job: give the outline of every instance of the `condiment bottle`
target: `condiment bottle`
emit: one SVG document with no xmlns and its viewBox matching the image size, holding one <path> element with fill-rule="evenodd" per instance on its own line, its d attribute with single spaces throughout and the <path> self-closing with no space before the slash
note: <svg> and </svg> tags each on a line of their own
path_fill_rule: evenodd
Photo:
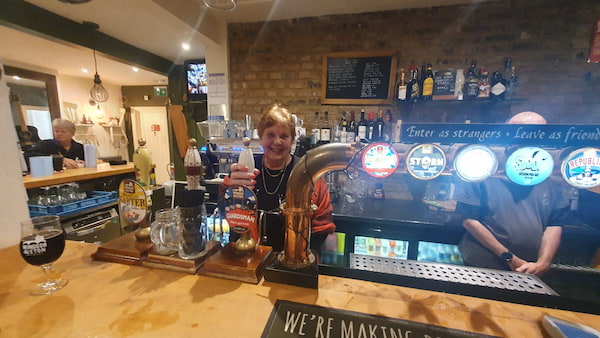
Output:
<svg viewBox="0 0 600 338">
<path fill-rule="evenodd" d="M 146 144 L 146 140 L 141 137 L 138 141 L 139 147 L 135 151 L 133 155 L 133 159 L 135 170 L 136 181 L 137 181 L 144 187 L 150 187 L 150 173 L 152 165 L 152 157 L 151 152 L 147 149 Z"/>
</svg>

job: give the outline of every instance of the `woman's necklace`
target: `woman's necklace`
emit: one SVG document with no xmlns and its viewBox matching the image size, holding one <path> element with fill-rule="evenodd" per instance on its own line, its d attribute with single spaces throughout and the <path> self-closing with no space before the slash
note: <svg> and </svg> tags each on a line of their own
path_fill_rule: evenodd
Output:
<svg viewBox="0 0 600 338">
<path fill-rule="evenodd" d="M 274 176 L 269 173 L 268 172 L 268 167 L 267 170 L 267 175 L 276 178 L 274 177 L 280 176 L 279 182 L 277 186 L 274 191 L 270 192 L 267 188 L 266 183 L 266 176 L 264 176 L 266 167 L 263 163 L 262 169 L 263 175 L 263 185 L 265 192 L 269 195 L 276 195 L 281 185 L 285 176 L 285 171 L 287 167 L 287 166 L 280 170 L 279 174 L 278 174 Z"/>
<path fill-rule="evenodd" d="M 285 169 L 285 167 L 280 170 L 278 170 L 276 174 L 272 174 L 269 168 L 266 168 L 264 165 L 263 168 L 264 169 L 268 170 L 265 172 L 271 177 L 275 178 L 281 176 Z"/>
</svg>

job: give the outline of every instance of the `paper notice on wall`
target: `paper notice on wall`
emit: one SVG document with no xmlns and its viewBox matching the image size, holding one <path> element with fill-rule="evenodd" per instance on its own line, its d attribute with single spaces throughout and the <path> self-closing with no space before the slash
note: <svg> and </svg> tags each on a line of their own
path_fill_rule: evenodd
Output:
<svg viewBox="0 0 600 338">
<path fill-rule="evenodd" d="M 211 98 L 226 97 L 227 93 L 226 78 L 224 73 L 212 73 L 208 74 L 208 78 L 209 88 L 208 94 Z"/>
</svg>

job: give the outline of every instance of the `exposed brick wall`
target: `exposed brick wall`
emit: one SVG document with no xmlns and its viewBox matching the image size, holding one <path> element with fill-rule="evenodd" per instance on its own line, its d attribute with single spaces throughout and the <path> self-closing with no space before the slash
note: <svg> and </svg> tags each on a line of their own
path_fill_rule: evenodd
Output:
<svg viewBox="0 0 600 338">
<path fill-rule="evenodd" d="M 398 69 L 407 67 L 414 62 L 419 66 L 430 61 L 435 69 L 466 68 L 473 59 L 490 71 L 502 70 L 504 57 L 511 56 L 519 76 L 519 96 L 527 100 L 513 105 L 511 111 L 534 110 L 543 113 L 554 123 L 581 123 L 600 123 L 600 64 L 587 64 L 593 24 L 600 14 L 600 0 L 516 0 L 495 2 L 469 6 L 455 6 L 307 18 L 261 23 L 229 24 L 230 77 L 231 85 L 232 119 L 243 119 L 243 114 L 251 114 L 256 119 L 264 108 L 277 100 L 308 122 L 315 111 L 330 111 L 330 117 L 343 110 L 360 110 L 363 106 L 321 105 L 322 77 L 322 54 L 334 52 L 392 50 L 398 54 Z M 397 105 L 380 107 L 393 109 L 395 119 L 402 116 L 402 108 Z M 366 111 L 380 108 L 366 105 Z"/>
</svg>

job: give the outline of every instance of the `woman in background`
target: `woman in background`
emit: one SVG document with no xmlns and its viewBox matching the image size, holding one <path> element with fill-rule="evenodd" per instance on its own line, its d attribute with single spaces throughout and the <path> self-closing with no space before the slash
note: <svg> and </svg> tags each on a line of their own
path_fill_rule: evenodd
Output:
<svg viewBox="0 0 600 338">
<path fill-rule="evenodd" d="M 70 121 L 62 119 L 54 119 L 52 122 L 53 132 L 54 138 L 40 141 L 24 153 L 26 159 L 35 156 L 63 155 L 63 167 L 70 169 L 79 167 L 79 165 L 84 163 L 84 148 L 82 144 L 73 140 L 76 128 L 74 123 Z"/>
</svg>

